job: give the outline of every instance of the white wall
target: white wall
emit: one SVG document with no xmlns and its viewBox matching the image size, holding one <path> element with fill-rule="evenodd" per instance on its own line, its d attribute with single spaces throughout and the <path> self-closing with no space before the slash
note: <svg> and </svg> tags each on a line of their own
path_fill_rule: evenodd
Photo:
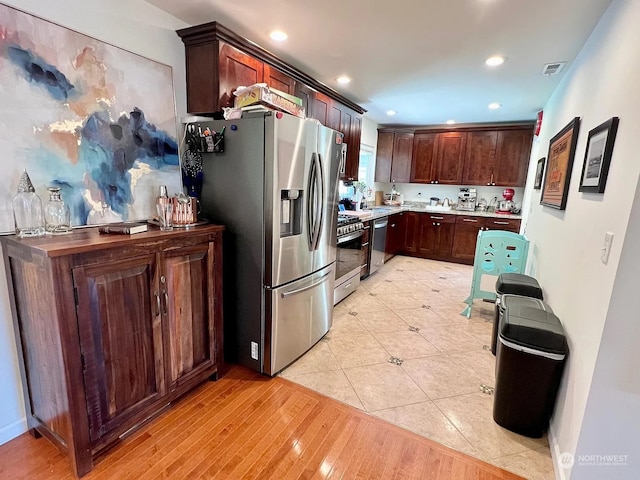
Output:
<svg viewBox="0 0 640 480">
<path fill-rule="evenodd" d="M 363 117 L 361 133 L 361 144 L 368 145 L 375 148 L 377 145 L 378 128 L 378 124 L 369 118 L 365 114 Z"/>
<path fill-rule="evenodd" d="M 177 118 L 184 116 L 186 109 L 184 46 L 174 30 L 189 26 L 143 1 L 119 0 L 85 0 L 81 2 L 70 0 L 2 0 L 6 4 L 117 46 L 173 67 L 174 85 L 176 96 Z M 26 430 L 26 424 L 11 317 L 3 266 L 0 261 L 0 332 L 0 387 L 0 445 Z M 173 98 L 159 100 L 173 102 Z"/>
<path fill-rule="evenodd" d="M 547 155 L 549 140 L 575 116 L 582 118 L 566 210 L 560 211 L 539 205 L 540 190 L 526 192 L 531 201 L 528 211 L 526 233 L 532 243 L 530 269 L 543 286 L 545 297 L 563 323 L 568 337 L 570 353 L 550 428 L 552 451 L 556 458 L 561 452 L 575 453 L 583 424 L 587 425 L 603 406 L 586 406 L 590 391 L 609 390 L 602 375 L 594 376 L 599 347 L 617 351 L 617 360 L 637 362 L 636 355 L 624 350 L 618 350 L 612 333 L 611 344 L 605 344 L 603 330 L 606 319 L 608 329 L 616 330 L 616 323 L 628 321 L 618 317 L 618 312 L 629 312 L 637 318 L 634 296 L 621 296 L 613 289 L 624 243 L 637 245 L 638 235 L 625 238 L 630 217 L 632 203 L 640 174 L 640 163 L 637 159 L 638 135 L 640 128 L 640 90 L 636 81 L 640 76 L 640 29 L 640 2 L 633 0 L 614 0 L 544 109 L 544 119 L 541 133 L 532 150 L 528 186 L 532 183 L 537 159 Z M 578 191 L 588 131 L 613 116 L 621 117 L 605 194 L 585 194 Z M 615 234 L 608 265 L 600 263 L 600 251 L 606 231 Z M 605 438 L 599 435 L 590 442 L 594 454 L 609 452 Z M 612 427 L 621 438 L 632 439 L 623 422 Z M 601 478 L 624 478 L 617 472 L 601 472 Z M 560 477 L 570 478 L 571 468 L 557 468 Z M 626 267 L 618 273 L 626 280 L 629 274 Z M 637 227 L 628 232 L 635 234 Z M 614 289 L 621 288 L 618 281 Z"/>
</svg>

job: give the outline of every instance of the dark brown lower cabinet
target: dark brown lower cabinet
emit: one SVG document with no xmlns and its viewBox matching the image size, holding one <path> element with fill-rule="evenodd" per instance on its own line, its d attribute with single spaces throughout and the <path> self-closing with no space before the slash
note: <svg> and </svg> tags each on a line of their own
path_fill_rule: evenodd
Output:
<svg viewBox="0 0 640 480">
<path fill-rule="evenodd" d="M 19 348 L 29 427 L 36 433 L 45 435 L 70 456 L 79 477 L 92 470 L 94 459 L 130 431 L 158 413 L 172 401 L 208 378 L 217 376 L 222 366 L 222 227 L 211 225 L 186 231 L 160 232 L 156 229 L 136 235 L 101 235 L 94 229 L 79 230 L 65 236 L 18 240 L 14 237 L 4 237 L 2 241 L 12 305 L 16 338 Z"/>
<path fill-rule="evenodd" d="M 405 211 L 388 216 L 388 222 L 385 246 L 385 262 L 387 261 L 400 252 L 403 248 L 405 244 L 405 237 L 406 233 L 405 228 Z"/>
<path fill-rule="evenodd" d="M 521 222 L 519 219 L 506 218 L 498 217 L 486 217 L 485 220 L 485 230 L 502 230 L 511 232 L 515 233 L 519 233 Z"/>
<path fill-rule="evenodd" d="M 473 264 L 474 261 L 478 232 L 485 229 L 485 217 L 475 216 L 457 216 L 456 221 L 454 235 L 454 241 L 452 249 L 452 258 L 461 263 Z"/>
<path fill-rule="evenodd" d="M 454 235 L 455 215 L 421 214 L 419 225 L 419 240 L 417 243 L 417 255 L 421 257 L 434 259 L 447 260 L 451 258 L 451 254 Z"/>
<path fill-rule="evenodd" d="M 405 212 L 405 238 L 403 251 L 406 255 L 438 260 L 469 264 L 474 264 L 475 250 L 478 232 L 482 230 L 503 230 L 518 233 L 520 226 L 520 219 L 466 215 L 440 214 L 411 212 Z"/>
</svg>

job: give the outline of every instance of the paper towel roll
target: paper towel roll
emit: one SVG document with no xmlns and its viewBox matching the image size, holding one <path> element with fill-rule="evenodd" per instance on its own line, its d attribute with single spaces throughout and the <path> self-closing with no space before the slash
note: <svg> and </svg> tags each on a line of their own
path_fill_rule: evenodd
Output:
<svg viewBox="0 0 640 480">
<path fill-rule="evenodd" d="M 383 205 L 384 196 L 384 192 L 382 191 L 375 191 L 375 205 L 378 206 Z"/>
</svg>

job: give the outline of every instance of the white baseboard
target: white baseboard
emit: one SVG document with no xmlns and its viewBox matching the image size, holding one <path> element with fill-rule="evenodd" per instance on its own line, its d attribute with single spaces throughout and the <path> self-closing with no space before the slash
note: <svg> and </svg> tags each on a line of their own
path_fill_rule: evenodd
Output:
<svg viewBox="0 0 640 480">
<path fill-rule="evenodd" d="M 561 453 L 559 447 L 556 436 L 555 435 L 551 428 L 549 428 L 548 437 L 554 470 L 556 480 L 568 480 L 565 474 L 566 470 L 560 463 L 560 457 Z"/>
<path fill-rule="evenodd" d="M 28 428 L 26 417 L 23 417 L 18 420 L 0 428 L 0 445 L 1 445 L 26 432 Z"/>
</svg>

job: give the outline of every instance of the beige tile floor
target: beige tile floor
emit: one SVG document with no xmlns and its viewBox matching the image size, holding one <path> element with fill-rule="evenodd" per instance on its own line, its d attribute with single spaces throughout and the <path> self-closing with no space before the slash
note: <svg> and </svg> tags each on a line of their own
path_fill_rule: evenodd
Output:
<svg viewBox="0 0 640 480">
<path fill-rule="evenodd" d="M 493 316 L 493 304 L 475 300 L 470 320 L 460 315 L 470 290 L 472 267 L 401 256 L 397 256 L 361 284 L 358 290 L 335 307 L 333 325 L 328 334 L 310 351 L 281 373 L 283 377 L 372 414 L 392 423 L 533 480 L 554 479 L 554 473 L 547 438 L 533 439 L 515 434 L 497 425 L 492 418 L 493 395 L 481 392 L 481 385 L 493 387 L 495 358 L 486 347 L 490 344 Z"/>
</svg>

